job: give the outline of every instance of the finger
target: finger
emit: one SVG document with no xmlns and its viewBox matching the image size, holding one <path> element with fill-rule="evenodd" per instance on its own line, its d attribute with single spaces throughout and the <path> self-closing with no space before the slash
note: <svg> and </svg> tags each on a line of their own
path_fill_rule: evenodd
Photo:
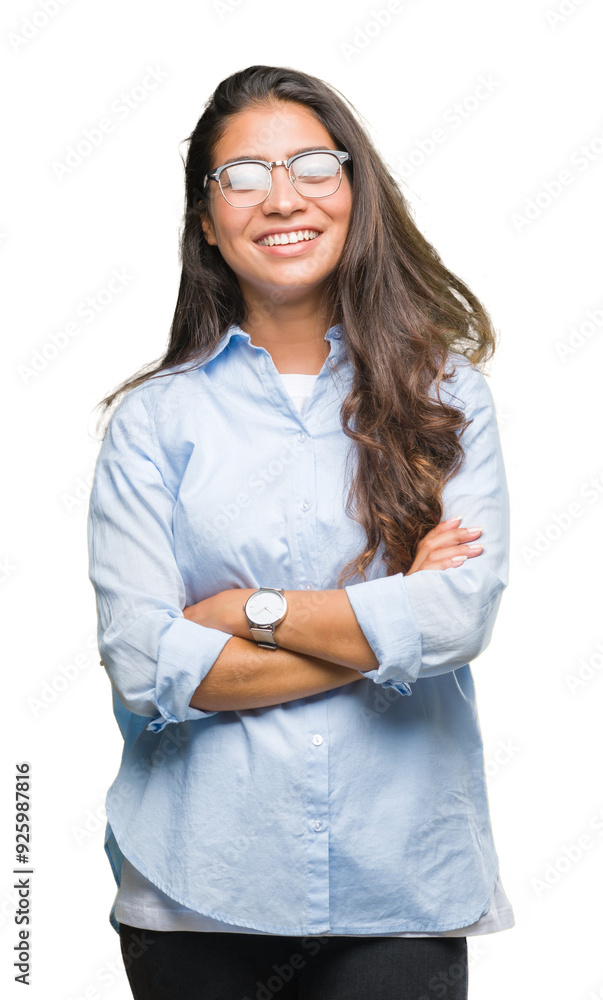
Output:
<svg viewBox="0 0 603 1000">
<path fill-rule="evenodd" d="M 426 536 L 422 539 L 420 544 L 428 551 L 432 551 L 440 549 L 444 546 L 448 546 L 476 540 L 482 532 L 482 527 L 452 528 L 443 530 L 438 533 L 435 532 Z"/>
<path fill-rule="evenodd" d="M 457 549 L 457 554 L 459 554 L 458 549 L 468 554 L 467 550 L 477 550 L 481 551 L 482 547 L 480 537 L 482 533 L 481 527 L 469 528 L 456 529 L 452 534 L 453 538 L 450 538 L 450 545 L 454 544 Z M 444 538 L 447 538 L 449 533 L 445 534 Z"/>
<path fill-rule="evenodd" d="M 426 559 L 422 565 L 421 569 L 443 569 L 455 565 L 459 565 L 462 563 L 455 563 L 454 560 L 461 558 L 462 562 L 472 558 L 478 557 L 483 552 L 483 546 L 479 545 L 472 546 L 467 544 L 453 547 L 454 548 L 432 554 L 431 558 Z"/>
<path fill-rule="evenodd" d="M 447 530 L 457 528 L 462 519 L 462 515 L 458 515 L 441 521 L 428 533 L 439 534 Z"/>
<path fill-rule="evenodd" d="M 440 522 L 432 528 L 425 532 L 418 544 L 421 545 L 428 541 L 438 539 L 444 534 L 458 527 L 459 517 Z"/>
</svg>

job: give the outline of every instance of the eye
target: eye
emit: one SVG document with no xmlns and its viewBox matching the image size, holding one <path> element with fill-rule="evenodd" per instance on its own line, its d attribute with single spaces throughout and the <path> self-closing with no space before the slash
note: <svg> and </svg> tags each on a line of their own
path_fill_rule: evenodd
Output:
<svg viewBox="0 0 603 1000">
<path fill-rule="evenodd" d="M 324 197 L 334 193 L 338 189 L 341 178 L 341 166 L 338 159 L 334 154 L 324 153 L 309 153 L 299 157 L 292 165 L 293 180 L 298 191 L 310 197 Z"/>
<path fill-rule="evenodd" d="M 269 171 L 262 164 L 254 163 L 238 163 L 230 166 L 222 172 L 220 179 L 223 189 L 233 192 L 268 191 L 270 180 Z"/>
</svg>

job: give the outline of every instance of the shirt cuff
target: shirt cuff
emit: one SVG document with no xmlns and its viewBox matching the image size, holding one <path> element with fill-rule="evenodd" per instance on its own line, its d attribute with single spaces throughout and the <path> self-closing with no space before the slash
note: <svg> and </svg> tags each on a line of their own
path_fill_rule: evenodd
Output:
<svg viewBox="0 0 603 1000">
<path fill-rule="evenodd" d="M 378 659 L 378 666 L 370 671 L 362 671 L 364 676 L 385 687 L 394 686 L 401 694 L 412 695 L 410 684 L 416 680 L 420 670 L 422 659 L 422 635 L 409 600 L 403 574 L 399 573 L 392 576 L 378 578 L 344 587 L 364 636 Z"/>
<path fill-rule="evenodd" d="M 159 643 L 156 683 L 156 702 L 160 715 L 153 717 L 146 726 L 147 731 L 161 732 L 167 724 L 196 720 L 214 715 L 217 711 L 205 711 L 191 707 L 189 703 L 196 689 L 207 674 L 232 634 L 204 626 L 183 617 L 175 619 L 170 628 L 165 631 Z"/>
</svg>

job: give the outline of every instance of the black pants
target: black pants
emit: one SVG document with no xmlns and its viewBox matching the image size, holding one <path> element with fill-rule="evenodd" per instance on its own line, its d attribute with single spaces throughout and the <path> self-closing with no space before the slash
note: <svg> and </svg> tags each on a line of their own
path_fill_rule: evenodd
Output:
<svg viewBox="0 0 603 1000">
<path fill-rule="evenodd" d="M 437 1000 L 467 1000 L 468 983 L 467 938 L 406 938 L 327 936 L 294 937 L 222 932 L 152 931 L 119 924 L 122 957 L 135 1000 Z"/>
</svg>

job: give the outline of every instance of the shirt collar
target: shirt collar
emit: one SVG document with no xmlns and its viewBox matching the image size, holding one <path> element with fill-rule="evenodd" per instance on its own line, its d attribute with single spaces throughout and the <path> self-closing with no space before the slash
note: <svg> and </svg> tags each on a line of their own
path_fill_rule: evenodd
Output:
<svg viewBox="0 0 603 1000">
<path fill-rule="evenodd" d="M 257 346 L 252 344 L 250 335 L 234 322 L 223 335 L 214 349 L 210 354 L 203 362 L 203 367 L 214 359 L 233 341 L 237 341 L 245 343 L 253 347 Z M 331 352 L 331 356 L 336 357 L 340 356 L 345 350 L 344 332 L 342 324 L 338 323 L 328 329 L 324 336 L 324 340 L 332 343 Z"/>
</svg>

